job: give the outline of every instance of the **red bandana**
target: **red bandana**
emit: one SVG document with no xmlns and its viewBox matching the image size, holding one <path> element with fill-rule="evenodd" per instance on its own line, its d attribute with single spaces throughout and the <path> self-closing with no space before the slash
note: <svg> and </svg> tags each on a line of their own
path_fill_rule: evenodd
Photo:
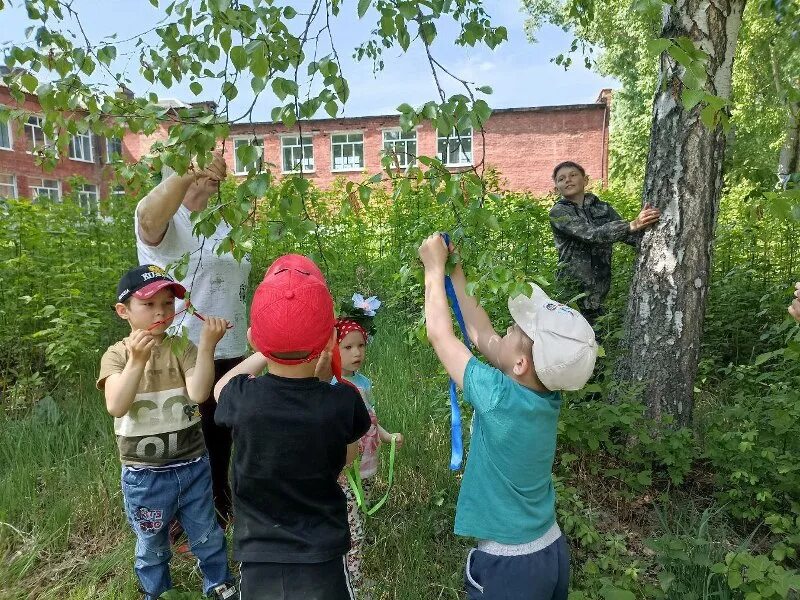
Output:
<svg viewBox="0 0 800 600">
<path fill-rule="evenodd" d="M 350 333 L 356 331 L 360 332 L 364 339 L 365 344 L 368 339 L 367 331 L 358 323 L 352 320 L 344 318 L 336 319 L 335 326 L 337 333 L 337 343 L 340 343 L 344 337 Z"/>
</svg>

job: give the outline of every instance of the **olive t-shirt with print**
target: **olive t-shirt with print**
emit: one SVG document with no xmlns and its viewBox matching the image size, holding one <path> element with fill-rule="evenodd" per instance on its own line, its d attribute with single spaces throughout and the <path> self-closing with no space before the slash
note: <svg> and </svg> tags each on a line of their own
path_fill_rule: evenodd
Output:
<svg viewBox="0 0 800 600">
<path fill-rule="evenodd" d="M 176 356 L 169 343 L 161 343 L 153 348 L 150 358 L 146 364 L 135 398 L 128 412 L 122 417 L 113 419 L 121 461 L 124 465 L 139 466 L 160 466 L 196 458 L 204 454 L 205 446 L 199 414 L 198 406 L 190 401 L 186 387 L 185 373 L 196 365 L 197 349 L 191 342 L 186 349 Z M 102 357 L 97 387 L 102 391 L 109 376 L 123 372 L 128 359 L 128 352 L 123 340 L 109 347 Z"/>
</svg>

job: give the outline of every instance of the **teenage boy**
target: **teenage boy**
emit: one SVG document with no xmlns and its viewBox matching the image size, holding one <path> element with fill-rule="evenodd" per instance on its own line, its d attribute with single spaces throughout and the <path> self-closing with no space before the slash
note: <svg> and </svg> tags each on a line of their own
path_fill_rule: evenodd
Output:
<svg viewBox="0 0 800 600">
<path fill-rule="evenodd" d="M 469 599 L 498 600 L 566 600 L 569 576 L 569 553 L 567 543 L 556 522 L 555 495 L 551 474 L 556 447 L 557 425 L 561 402 L 560 390 L 579 390 L 593 373 L 597 350 L 594 333 L 587 321 L 577 312 L 552 300 L 534 284 L 531 297 L 522 295 L 509 299 L 508 306 L 514 323 L 502 338 L 494 329 L 484 309 L 466 291 L 466 280 L 460 265 L 450 274 L 470 339 L 491 364 L 480 362 L 454 334 L 444 286 L 445 266 L 449 253 L 439 233 L 428 238 L 418 249 L 425 268 L 425 317 L 428 337 L 444 368 L 464 393 L 465 400 L 475 408 L 470 448 L 456 508 L 455 533 L 479 540 L 467 558 L 465 584 Z"/>
<path fill-rule="evenodd" d="M 177 355 L 165 340 L 165 333 L 175 316 L 175 297 L 184 298 L 185 289 L 156 265 L 143 265 L 128 271 L 118 283 L 115 311 L 131 326 L 131 335 L 108 348 L 102 358 L 97 388 L 104 392 L 108 412 L 112 415 L 122 467 L 121 482 L 127 518 L 137 537 L 135 569 L 145 600 L 153 600 L 172 587 L 169 569 L 171 555 L 167 525 L 176 517 L 187 532 L 191 550 L 198 560 L 206 596 L 228 600 L 238 597 L 228 565 L 225 538 L 215 516 L 209 463 L 197 406 L 208 398 L 213 384 L 215 347 L 226 331 L 227 320 L 206 316 L 197 347 L 190 343 Z"/>
<path fill-rule="evenodd" d="M 355 457 L 358 441 L 371 426 L 370 416 L 357 390 L 345 384 L 329 385 L 329 368 L 335 339 L 333 301 L 321 272 L 311 260 L 294 254 L 276 259 L 254 294 L 248 338 L 257 352 L 227 374 L 215 386 L 217 424 L 232 428 L 234 443 L 233 478 L 234 502 L 234 558 L 241 562 L 240 593 L 243 600 L 348 600 L 354 598 L 344 561 L 350 545 L 346 498 L 337 480 L 343 468 Z"/>
<path fill-rule="evenodd" d="M 613 242 L 623 242 L 636 247 L 641 237 L 641 232 L 655 224 L 661 218 L 659 210 L 646 205 L 633 221 L 625 221 L 610 204 L 600 200 L 593 194 L 584 192 L 589 180 L 582 166 L 572 161 L 559 163 L 553 170 L 553 178 L 556 189 L 561 196 L 550 211 L 550 221 L 559 258 L 557 277 L 567 288 L 569 294 L 586 293 L 579 303 L 582 313 L 592 325 L 603 312 L 603 302 L 610 289 L 611 281 L 611 262 Z"/>
</svg>

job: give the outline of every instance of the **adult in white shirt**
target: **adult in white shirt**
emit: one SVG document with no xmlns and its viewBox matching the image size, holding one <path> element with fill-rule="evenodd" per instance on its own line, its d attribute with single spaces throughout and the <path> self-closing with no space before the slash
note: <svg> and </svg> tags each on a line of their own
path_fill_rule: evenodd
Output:
<svg viewBox="0 0 800 600">
<path fill-rule="evenodd" d="M 241 361 L 247 352 L 247 322 L 245 297 L 250 269 L 249 255 L 239 263 L 228 253 L 217 255 L 216 248 L 230 231 L 230 226 L 222 222 L 213 235 L 207 238 L 195 236 L 190 218 L 192 212 L 204 210 L 226 176 L 226 165 L 221 154 L 215 153 L 213 161 L 206 169 L 190 171 L 182 176 L 173 174 L 166 178 L 139 202 L 135 215 L 135 231 L 139 264 L 155 264 L 165 268 L 189 252 L 190 258 L 186 277 L 179 282 L 190 292 L 190 302 L 200 313 L 226 318 L 233 326 L 217 345 L 215 355 L 215 381 Z M 210 461 L 215 507 L 223 529 L 231 516 L 231 492 L 228 478 L 231 450 L 231 431 L 214 424 L 215 401 L 212 397 L 200 405 L 202 425 Z M 183 313 L 175 319 L 175 324 L 186 327 L 191 341 L 198 345 L 202 322 L 196 317 Z M 173 543 L 180 533 L 180 528 L 172 524 Z M 176 299 L 176 312 L 183 308 L 183 302 Z"/>
</svg>

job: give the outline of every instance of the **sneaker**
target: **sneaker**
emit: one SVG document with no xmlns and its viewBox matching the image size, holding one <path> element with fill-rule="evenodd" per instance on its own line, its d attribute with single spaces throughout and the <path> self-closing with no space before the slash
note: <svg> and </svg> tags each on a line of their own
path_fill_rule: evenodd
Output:
<svg viewBox="0 0 800 600">
<path fill-rule="evenodd" d="M 214 588 L 209 596 L 211 598 L 215 600 L 239 600 L 240 596 L 236 586 L 232 584 L 223 584 Z"/>
</svg>

